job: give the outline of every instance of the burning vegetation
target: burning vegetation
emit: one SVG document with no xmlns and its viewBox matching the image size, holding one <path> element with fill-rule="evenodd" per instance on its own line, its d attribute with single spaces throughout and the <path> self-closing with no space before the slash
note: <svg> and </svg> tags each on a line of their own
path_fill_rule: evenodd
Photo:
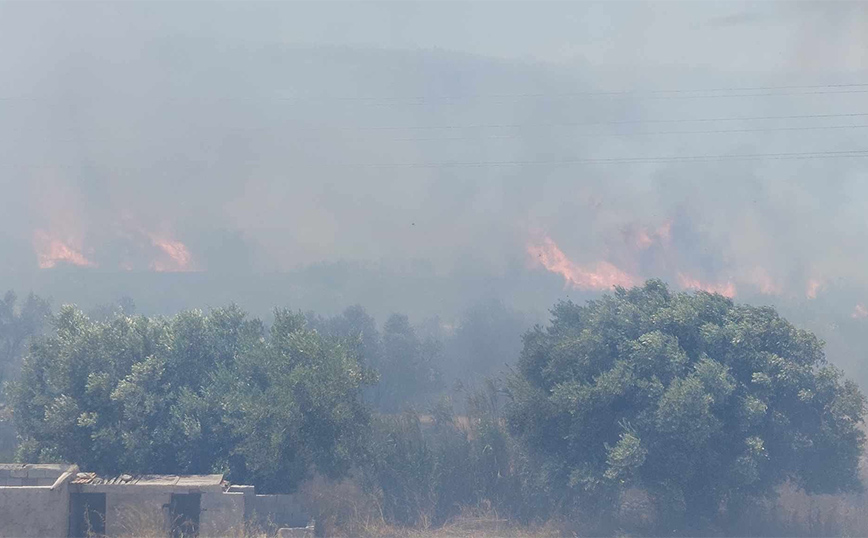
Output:
<svg viewBox="0 0 868 538">
<path fill-rule="evenodd" d="M 627 226 L 623 234 L 624 244 L 613 247 L 630 266 L 640 268 L 635 271 L 625 270 L 606 260 L 580 264 L 571 260 L 551 237 L 545 236 L 527 245 L 527 253 L 533 265 L 559 275 L 564 279 L 566 287 L 578 290 L 608 290 L 618 286 L 629 287 L 652 275 L 664 277 L 684 290 L 700 290 L 732 298 L 738 295 L 739 288 L 748 288 L 754 293 L 763 295 L 780 296 L 787 293 L 784 283 L 773 277 L 763 266 L 757 266 L 748 271 L 732 271 L 743 278 L 726 277 L 721 279 L 697 277 L 684 267 L 695 265 L 689 254 L 679 252 L 673 244 L 671 219 L 655 229 L 639 226 Z M 804 285 L 806 299 L 814 299 L 826 286 L 822 279 L 810 277 Z M 644 264 L 651 270 L 645 273 L 640 269 Z"/>
</svg>

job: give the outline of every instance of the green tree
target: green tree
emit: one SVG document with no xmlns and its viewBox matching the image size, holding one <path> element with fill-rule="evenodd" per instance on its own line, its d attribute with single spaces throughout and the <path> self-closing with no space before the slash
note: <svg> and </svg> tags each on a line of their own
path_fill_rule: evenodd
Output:
<svg viewBox="0 0 868 538">
<path fill-rule="evenodd" d="M 20 366 L 20 360 L 29 341 L 42 333 L 51 315 L 51 309 L 48 301 L 30 293 L 24 301 L 19 303 L 17 295 L 12 291 L 8 291 L 0 301 L 0 387 L 7 381 L 15 377 Z M 3 402 L 4 394 L 0 389 L 0 402 Z"/>
<path fill-rule="evenodd" d="M 374 399 L 376 406 L 383 412 L 392 413 L 399 411 L 403 405 L 423 403 L 426 396 L 430 396 L 441 387 L 441 375 L 438 364 L 439 360 L 442 355 L 442 343 L 432 338 L 420 339 L 406 315 L 392 314 L 383 327 L 381 354 L 378 363 L 374 365 L 379 375 L 379 382 L 375 388 Z"/>
<path fill-rule="evenodd" d="M 354 352 L 362 365 L 369 368 L 374 367 L 379 363 L 381 355 L 381 337 L 373 317 L 360 305 L 355 305 L 347 308 L 339 315 L 327 318 L 319 316 L 313 312 L 306 314 L 308 326 L 329 337 L 340 341 Z"/>
<path fill-rule="evenodd" d="M 106 321 L 94 321 L 73 307 L 64 307 L 56 318 L 55 335 L 35 342 L 23 365 L 20 380 L 13 385 L 12 398 L 17 426 L 22 439 L 18 457 L 23 461 L 68 461 L 101 473 L 130 472 L 187 473 L 228 472 L 233 478 L 253 481 L 267 490 L 290 490 L 315 467 L 334 476 L 346 470 L 347 458 L 367 421 L 358 393 L 366 380 L 353 356 L 305 327 L 302 317 L 279 311 L 268 333 L 262 323 L 233 306 L 208 312 L 186 311 L 170 318 L 118 315 Z"/>
<path fill-rule="evenodd" d="M 486 377 L 500 374 L 507 366 L 515 363 L 522 346 L 521 335 L 531 325 L 520 312 L 511 309 L 499 301 L 491 300 L 478 303 L 467 309 L 462 315 L 453 335 L 447 340 L 445 354 L 447 359 L 445 369 L 451 380 L 459 380 L 464 384 L 478 384 Z"/>
<path fill-rule="evenodd" d="M 267 492 L 289 492 L 314 469 L 330 477 L 339 477 L 346 473 L 365 446 L 365 434 L 371 417 L 361 398 L 362 388 L 371 381 L 370 374 L 347 348 L 323 338 L 316 332 L 306 328 L 304 315 L 278 309 L 268 337 L 250 353 L 241 355 L 233 368 L 222 368 L 216 377 L 218 386 L 222 388 L 225 419 L 236 442 L 231 452 L 236 463 L 231 468 L 231 479 L 252 482 Z"/>
<path fill-rule="evenodd" d="M 792 326 L 771 308 L 739 305 L 724 297 L 703 292 L 671 294 L 663 282 L 650 280 L 642 288 L 620 289 L 584 306 L 562 301 L 553 308 L 550 326 L 534 328 L 526 334 L 518 368 L 510 383 L 512 400 L 507 411 L 510 430 L 539 457 L 559 496 L 590 511 L 610 514 L 620 495 L 630 485 L 647 489 L 657 501 L 664 524 L 674 526 L 722 521 L 721 506 L 734 515 L 747 499 L 773 495 L 776 487 L 789 478 L 809 492 L 836 492 L 860 488 L 856 470 L 865 437 L 860 429 L 866 400 L 856 386 L 825 360 L 822 344 L 814 335 Z"/>
</svg>

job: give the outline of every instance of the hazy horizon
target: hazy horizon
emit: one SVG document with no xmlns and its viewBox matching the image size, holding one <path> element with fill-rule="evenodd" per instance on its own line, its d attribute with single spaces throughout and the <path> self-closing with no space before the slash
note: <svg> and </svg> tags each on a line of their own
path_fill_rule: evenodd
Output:
<svg viewBox="0 0 868 538">
<path fill-rule="evenodd" d="M 395 310 L 450 317 L 477 301 L 494 297 L 541 318 L 558 297 L 588 298 L 608 289 L 660 277 L 677 290 L 708 289 L 751 303 L 778 305 L 784 314 L 821 334 L 848 370 L 868 379 L 858 352 L 868 314 L 865 243 L 868 238 L 865 134 L 868 121 L 868 5 L 861 3 L 338 3 L 2 3 L 0 7 L 0 98 L 3 201 L 0 217 L 0 287 L 49 294 L 58 302 L 101 303 L 127 294 L 150 313 L 236 301 L 258 312 L 278 303 L 330 313 L 359 302 L 380 316 Z"/>
</svg>

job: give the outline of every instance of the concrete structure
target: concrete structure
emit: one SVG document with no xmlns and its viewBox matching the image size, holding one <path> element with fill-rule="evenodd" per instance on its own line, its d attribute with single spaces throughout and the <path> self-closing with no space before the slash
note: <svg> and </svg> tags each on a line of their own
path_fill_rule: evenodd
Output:
<svg viewBox="0 0 868 538">
<path fill-rule="evenodd" d="M 256 528 L 272 531 L 281 528 L 305 528 L 310 521 L 308 514 L 299 497 L 295 495 L 251 495 L 245 506 L 247 513 L 246 519 Z"/>
<path fill-rule="evenodd" d="M 254 486 L 233 486 L 224 481 L 222 475 L 123 475 L 107 478 L 90 473 L 81 473 L 76 466 L 60 465 L 44 465 L 0 464 L 0 538 L 110 536 L 164 536 L 175 538 L 191 536 L 239 536 L 246 526 L 254 526 L 275 533 L 279 527 L 304 527 L 309 520 L 299 500 L 294 495 L 256 495 Z"/>
<path fill-rule="evenodd" d="M 0 464 L 0 537 L 18 538 L 66 536 L 68 531 L 69 483 L 78 471 L 78 467 L 65 465 L 36 465 Z"/>
<path fill-rule="evenodd" d="M 174 536 L 183 535 L 225 536 L 240 534 L 244 527 L 244 494 L 228 491 L 222 475 L 200 475 L 188 476 L 166 475 L 121 476 L 110 478 L 102 478 L 92 473 L 79 473 L 70 483 L 71 496 L 70 511 L 70 535 L 85 535 L 88 528 L 109 536 L 132 536 L 144 534 L 153 535 L 172 528 Z M 92 503 L 88 512 L 84 506 L 88 501 Z M 94 520 L 94 515 L 102 521 Z"/>
</svg>

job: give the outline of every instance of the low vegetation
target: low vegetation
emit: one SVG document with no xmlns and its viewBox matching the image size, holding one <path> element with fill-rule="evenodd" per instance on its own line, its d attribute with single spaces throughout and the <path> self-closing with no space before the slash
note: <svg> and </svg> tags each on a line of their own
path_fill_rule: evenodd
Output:
<svg viewBox="0 0 868 538">
<path fill-rule="evenodd" d="M 622 289 L 581 306 L 567 301 L 555 305 L 549 325 L 526 331 L 514 368 L 460 393 L 446 391 L 449 369 L 437 367 L 454 343 L 394 315 L 379 333 L 373 320 L 358 306 L 333 319 L 278 310 L 269 326 L 236 308 L 184 312 L 169 318 L 114 314 L 97 320 L 67 306 L 53 318 L 53 332 L 34 340 L 8 393 L 20 439 L 17 457 L 23 461 L 69 461 L 98 472 L 226 473 L 230 480 L 255 484 L 263 492 L 303 491 L 320 534 L 364 536 L 735 535 L 848 535 L 868 527 L 868 511 L 860 477 L 865 400 L 859 389 L 826 361 L 820 340 L 781 319 L 773 309 L 747 306 L 708 292 L 672 294 L 662 282 L 650 281 L 640 288 Z M 461 338 L 480 348 L 465 328 Z"/>
</svg>

